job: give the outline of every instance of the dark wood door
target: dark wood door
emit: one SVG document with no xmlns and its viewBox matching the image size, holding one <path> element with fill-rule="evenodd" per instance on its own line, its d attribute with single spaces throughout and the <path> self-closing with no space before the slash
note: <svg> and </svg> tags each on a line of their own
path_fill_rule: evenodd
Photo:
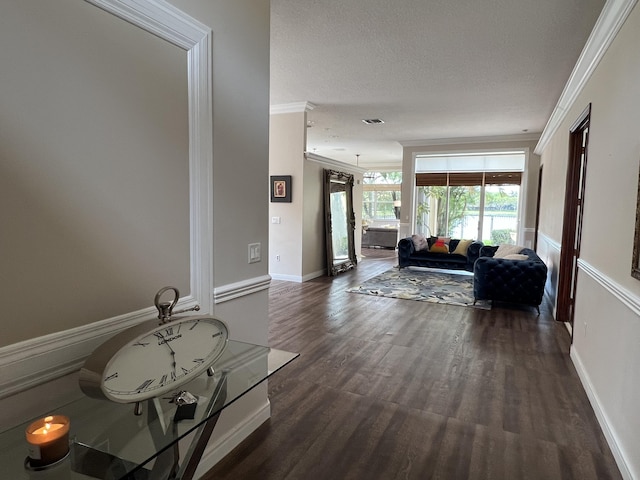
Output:
<svg viewBox="0 0 640 480">
<path fill-rule="evenodd" d="M 536 210 L 535 221 L 534 244 L 533 249 L 537 252 L 539 226 L 540 208 L 542 187 L 543 169 L 542 164 L 539 169 L 539 173 L 537 195 Z"/>
<path fill-rule="evenodd" d="M 580 254 L 581 235 L 587 161 L 589 129 L 591 105 L 589 105 L 570 129 L 569 156 L 567 171 L 564 216 L 561 249 L 557 309 L 556 320 L 571 323 L 573 332 L 574 308 L 577 283 L 578 261 Z"/>
</svg>

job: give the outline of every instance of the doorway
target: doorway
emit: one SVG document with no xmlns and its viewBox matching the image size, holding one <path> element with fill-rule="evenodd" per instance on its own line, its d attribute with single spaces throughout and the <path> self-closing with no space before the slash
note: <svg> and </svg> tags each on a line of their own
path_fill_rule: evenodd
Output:
<svg viewBox="0 0 640 480">
<path fill-rule="evenodd" d="M 578 261 L 580 254 L 581 235 L 585 188 L 591 104 L 589 104 L 570 129 L 569 146 L 569 156 L 567 170 L 564 215 L 559 271 L 558 298 L 556 320 L 570 323 L 573 337 L 574 312 L 578 267 Z"/>
</svg>

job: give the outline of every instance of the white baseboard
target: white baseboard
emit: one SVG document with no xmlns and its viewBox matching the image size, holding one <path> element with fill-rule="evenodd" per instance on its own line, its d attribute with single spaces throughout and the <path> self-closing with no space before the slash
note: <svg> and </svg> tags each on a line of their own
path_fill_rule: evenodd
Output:
<svg viewBox="0 0 640 480">
<path fill-rule="evenodd" d="M 595 414 L 614 458 L 624 480 L 635 480 L 628 466 L 628 463 L 615 434 L 610 425 L 609 419 L 603 410 L 599 399 L 593 388 L 593 386 L 577 351 L 571 347 L 570 355 Z"/>
<path fill-rule="evenodd" d="M 302 277 L 302 281 L 304 282 L 320 277 L 325 276 L 327 272 L 326 269 L 323 269 L 318 271 L 305 275 Z"/>
<path fill-rule="evenodd" d="M 326 268 L 303 276 L 297 275 L 286 275 L 282 274 L 270 273 L 272 279 L 276 280 L 293 282 L 297 283 L 301 283 L 326 275 Z"/>
<path fill-rule="evenodd" d="M 269 400 L 267 399 L 265 404 L 248 416 L 245 421 L 237 425 L 225 435 L 221 437 L 207 446 L 196 471 L 195 478 L 200 478 L 216 464 L 266 421 L 270 418 L 271 414 Z"/>
<path fill-rule="evenodd" d="M 286 281 L 298 283 L 302 283 L 303 279 L 302 280 L 302 276 L 296 275 L 288 275 L 282 274 L 270 273 L 270 275 L 273 280 Z"/>
</svg>

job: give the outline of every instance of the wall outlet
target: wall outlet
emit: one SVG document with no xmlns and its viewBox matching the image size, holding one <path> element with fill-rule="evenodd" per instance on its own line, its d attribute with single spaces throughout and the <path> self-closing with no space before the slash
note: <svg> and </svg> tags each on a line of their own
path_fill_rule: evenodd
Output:
<svg viewBox="0 0 640 480">
<path fill-rule="evenodd" d="M 273 216 L 271 219 L 271 223 L 274 224 L 280 224 L 281 222 L 281 218 L 278 216 Z"/>
<path fill-rule="evenodd" d="M 276 255 L 275 258 L 278 263 L 280 260 L 280 255 Z"/>
<path fill-rule="evenodd" d="M 259 243 L 253 243 L 248 245 L 248 263 L 256 263 L 261 261 L 261 244 Z"/>
</svg>

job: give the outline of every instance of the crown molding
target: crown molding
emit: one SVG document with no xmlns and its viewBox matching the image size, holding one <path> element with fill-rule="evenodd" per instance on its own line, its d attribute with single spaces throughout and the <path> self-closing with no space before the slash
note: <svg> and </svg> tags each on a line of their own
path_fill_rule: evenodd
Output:
<svg viewBox="0 0 640 480">
<path fill-rule="evenodd" d="M 285 104 L 271 105 L 270 108 L 270 114 L 297 113 L 301 113 L 310 111 L 317 107 L 314 103 L 306 102 L 297 102 Z"/>
<path fill-rule="evenodd" d="M 187 51 L 191 50 L 199 43 L 211 36 L 211 29 L 172 5 L 162 0 L 85 0 L 85 1 L 141 28 Z"/>
<path fill-rule="evenodd" d="M 534 153 L 541 155 L 544 149 L 565 118 L 567 114 L 616 36 L 637 2 L 637 0 L 608 0 L 605 5 L 566 84 L 535 148 Z"/>
<path fill-rule="evenodd" d="M 473 144 L 476 143 L 482 144 L 487 143 L 505 143 L 509 142 L 518 143 L 538 141 L 540 137 L 541 133 L 528 133 L 526 134 L 510 135 L 475 137 L 459 137 L 451 138 L 429 139 L 424 139 L 401 141 L 397 141 L 404 147 L 440 146 L 449 145 Z"/>
<path fill-rule="evenodd" d="M 367 172 L 368 169 L 348 163 L 343 162 L 308 152 L 305 152 L 304 155 L 306 160 L 318 163 L 343 170 L 347 170 L 350 172 L 363 174 Z"/>
</svg>

